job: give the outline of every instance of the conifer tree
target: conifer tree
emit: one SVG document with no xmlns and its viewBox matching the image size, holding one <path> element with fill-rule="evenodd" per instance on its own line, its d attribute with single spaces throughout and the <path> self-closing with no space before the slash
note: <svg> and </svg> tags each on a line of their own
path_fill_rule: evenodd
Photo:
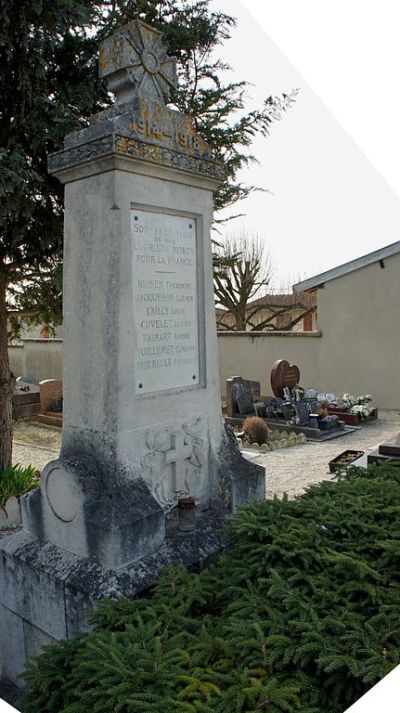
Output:
<svg viewBox="0 0 400 713">
<path fill-rule="evenodd" d="M 58 321 L 60 312 L 60 271 L 63 213 L 63 194 L 61 185 L 47 173 L 47 155 L 61 147 L 64 134 L 80 127 L 82 121 L 96 110 L 102 91 L 96 77 L 96 41 L 88 32 L 92 23 L 97 20 L 98 10 L 91 0 L 55 0 L 49 3 L 38 0 L 4 0 L 0 6 L 0 94 L 2 98 L 0 111 L 0 471 L 11 462 L 11 376 L 7 354 L 8 326 L 10 317 L 12 327 L 20 317 L 45 322 Z"/>
<path fill-rule="evenodd" d="M 12 438 L 11 403 L 11 375 L 7 352 L 8 328 L 17 330 L 21 317 L 36 323 L 58 323 L 61 317 L 61 278 L 63 203 L 63 187 L 47 173 L 47 155 L 61 148 L 65 134 L 85 125 L 88 117 L 109 103 L 110 99 L 97 77 L 97 49 L 100 41 L 118 27 L 139 17 L 163 30 L 169 51 L 178 61 L 179 86 L 173 99 L 180 109 L 193 115 L 198 129 L 213 148 L 217 157 L 224 162 L 228 177 L 215 196 L 216 209 L 231 205 L 255 189 L 237 182 L 238 170 L 254 159 L 250 150 L 251 142 L 256 133 L 267 135 L 271 124 L 293 102 L 293 96 L 269 97 L 261 109 L 246 113 L 244 106 L 245 81 L 223 84 L 224 63 L 212 58 L 212 51 L 228 38 L 235 22 L 229 15 L 211 10 L 209 0 L 110 0 L 102 3 L 91 0 L 3 0 L 0 6 L 0 182 L 0 471 L 10 463 Z"/>
</svg>

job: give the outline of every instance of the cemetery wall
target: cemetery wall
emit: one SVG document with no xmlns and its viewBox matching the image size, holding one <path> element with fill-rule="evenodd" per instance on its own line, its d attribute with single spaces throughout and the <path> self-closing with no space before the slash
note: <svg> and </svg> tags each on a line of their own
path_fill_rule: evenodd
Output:
<svg viewBox="0 0 400 713">
<path fill-rule="evenodd" d="M 270 378 L 271 368 L 275 360 L 284 358 L 290 362 L 299 366 L 301 374 L 301 383 L 318 388 L 322 387 L 323 383 L 320 376 L 320 358 L 321 333 L 316 331 L 299 333 L 289 332 L 258 332 L 249 334 L 248 332 L 218 332 L 218 341 L 221 387 L 221 394 L 224 399 L 226 390 L 226 379 L 232 376 L 239 375 L 245 378 L 260 381 L 262 395 L 271 395 Z"/>
<path fill-rule="evenodd" d="M 63 339 L 30 339 L 22 339 L 20 344 L 13 345 L 8 348 L 11 370 L 16 377 L 24 375 L 32 376 L 38 381 L 51 378 L 61 379 L 63 374 Z"/>
<path fill-rule="evenodd" d="M 9 359 L 10 363 L 10 368 L 13 373 L 16 377 L 23 375 L 25 372 L 25 353 L 23 344 L 17 344 L 9 345 L 8 350 Z"/>
</svg>

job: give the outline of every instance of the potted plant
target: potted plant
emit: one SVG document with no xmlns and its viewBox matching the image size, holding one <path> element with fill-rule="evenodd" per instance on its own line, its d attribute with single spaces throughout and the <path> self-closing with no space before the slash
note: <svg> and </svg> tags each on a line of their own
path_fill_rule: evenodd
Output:
<svg viewBox="0 0 400 713">
<path fill-rule="evenodd" d="M 21 523 L 20 496 L 34 489 L 39 483 L 39 471 L 31 465 L 25 468 L 19 464 L 15 464 L 0 472 L 0 529 L 16 526 Z"/>
</svg>

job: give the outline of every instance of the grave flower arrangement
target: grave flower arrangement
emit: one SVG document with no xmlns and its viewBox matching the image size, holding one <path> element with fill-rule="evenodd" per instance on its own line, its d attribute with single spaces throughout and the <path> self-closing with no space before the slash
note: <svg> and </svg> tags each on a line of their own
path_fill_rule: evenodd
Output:
<svg viewBox="0 0 400 713">
<path fill-rule="evenodd" d="M 370 394 L 361 395 L 356 397 L 349 393 L 345 392 L 338 398 L 337 403 L 338 407 L 350 413 L 359 415 L 363 419 L 367 418 L 375 408 L 372 397 Z"/>
<path fill-rule="evenodd" d="M 356 404 L 349 409 L 349 413 L 353 414 L 357 414 L 359 415 L 361 419 L 367 419 L 370 415 L 374 408 L 373 406 L 369 406 L 365 404 Z"/>
<path fill-rule="evenodd" d="M 319 417 L 318 421 L 318 425 L 321 430 L 329 430 L 339 426 L 339 417 L 334 414 L 330 414 L 326 413 L 328 414 L 322 417 Z"/>
<path fill-rule="evenodd" d="M 339 420 L 338 416 L 334 414 L 328 414 L 328 415 L 320 419 L 321 420 L 325 422 L 331 422 L 329 423 L 335 422 Z"/>
<path fill-rule="evenodd" d="M 358 414 L 361 419 L 367 419 L 373 411 L 375 407 L 372 400 L 372 396 L 368 394 L 362 395 L 357 398 L 357 402 L 350 407 L 349 413 Z"/>
</svg>

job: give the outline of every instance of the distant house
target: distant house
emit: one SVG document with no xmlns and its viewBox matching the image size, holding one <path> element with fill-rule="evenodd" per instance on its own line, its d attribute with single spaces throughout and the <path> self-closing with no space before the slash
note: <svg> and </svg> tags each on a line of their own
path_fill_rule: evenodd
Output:
<svg viewBox="0 0 400 713">
<path fill-rule="evenodd" d="M 349 390 L 357 394 L 372 393 L 379 406 L 386 408 L 400 408 L 400 384 L 398 376 L 398 369 L 400 350 L 400 240 L 387 246 L 293 285 L 294 292 L 306 292 L 318 300 L 318 327 L 322 335 L 313 362 L 318 381 L 332 391 Z"/>
<path fill-rule="evenodd" d="M 248 303 L 246 311 L 246 331 L 291 331 L 295 332 L 312 331 L 316 330 L 316 299 L 314 294 L 269 294 Z M 217 329 L 231 331 L 235 329 L 235 319 L 231 312 L 220 308 L 216 308 Z"/>
<path fill-rule="evenodd" d="M 259 381 L 263 393 L 269 393 L 269 376 L 273 363 L 278 359 L 286 359 L 301 370 L 301 386 L 310 386 L 324 393 L 342 394 L 347 391 L 355 396 L 371 394 L 376 405 L 381 409 L 400 409 L 399 357 L 400 353 L 400 241 L 387 246 L 293 285 L 294 297 L 303 300 L 305 291 L 313 301 L 317 300 L 316 328 L 311 331 L 292 332 L 271 330 L 243 332 L 225 329 L 219 331 L 218 341 L 221 387 L 224 393 L 227 378 L 236 375 Z"/>
</svg>

